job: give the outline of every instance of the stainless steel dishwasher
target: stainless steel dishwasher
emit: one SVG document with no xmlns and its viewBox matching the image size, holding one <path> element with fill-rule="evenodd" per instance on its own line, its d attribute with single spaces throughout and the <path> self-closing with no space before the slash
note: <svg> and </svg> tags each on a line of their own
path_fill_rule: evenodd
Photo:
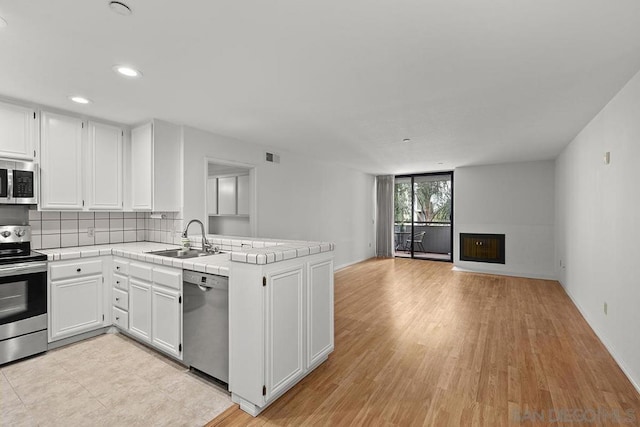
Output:
<svg viewBox="0 0 640 427">
<path fill-rule="evenodd" d="M 183 270 L 183 285 L 184 301 L 183 307 L 184 337 L 184 362 L 191 367 L 203 372 L 223 382 L 228 383 L 229 375 L 229 328 L 228 305 L 228 277 Z"/>
</svg>

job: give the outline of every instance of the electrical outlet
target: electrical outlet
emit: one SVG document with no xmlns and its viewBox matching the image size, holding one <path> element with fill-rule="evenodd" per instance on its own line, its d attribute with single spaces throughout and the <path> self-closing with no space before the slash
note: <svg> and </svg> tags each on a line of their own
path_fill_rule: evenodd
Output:
<svg viewBox="0 0 640 427">
<path fill-rule="evenodd" d="M 87 230 L 87 237 L 94 237 L 95 231 L 95 227 L 88 227 Z"/>
<path fill-rule="evenodd" d="M 607 302 L 604 302 L 604 306 L 603 307 L 605 316 L 606 315 L 608 315 L 608 306 Z"/>
</svg>

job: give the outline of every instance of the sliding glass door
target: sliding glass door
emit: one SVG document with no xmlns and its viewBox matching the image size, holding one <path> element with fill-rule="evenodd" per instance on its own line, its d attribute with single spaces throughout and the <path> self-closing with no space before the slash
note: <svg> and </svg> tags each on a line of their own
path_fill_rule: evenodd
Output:
<svg viewBox="0 0 640 427">
<path fill-rule="evenodd" d="M 394 237 L 395 255 L 399 257 L 406 257 L 448 261 L 452 261 L 453 235 L 452 225 L 453 209 L 453 172 L 448 172 L 397 176 L 395 180 L 394 199 L 395 219 L 394 228 Z"/>
</svg>

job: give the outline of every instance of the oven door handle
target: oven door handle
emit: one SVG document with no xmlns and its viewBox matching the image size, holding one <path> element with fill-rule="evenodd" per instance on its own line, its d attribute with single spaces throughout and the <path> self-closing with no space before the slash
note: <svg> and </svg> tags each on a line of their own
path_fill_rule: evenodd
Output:
<svg viewBox="0 0 640 427">
<path fill-rule="evenodd" d="M 0 267 L 0 277 L 6 277 L 22 275 L 27 274 L 38 273 L 47 271 L 47 262 L 37 262 L 35 263 L 23 263 L 1 266 Z"/>
</svg>

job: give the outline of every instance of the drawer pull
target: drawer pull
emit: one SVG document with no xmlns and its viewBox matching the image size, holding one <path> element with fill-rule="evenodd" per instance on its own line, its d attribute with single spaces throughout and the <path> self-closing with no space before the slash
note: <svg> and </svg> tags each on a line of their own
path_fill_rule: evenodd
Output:
<svg viewBox="0 0 640 427">
<path fill-rule="evenodd" d="M 119 297 L 116 297 L 115 300 L 118 301 L 120 300 Z"/>
<path fill-rule="evenodd" d="M 120 281 L 116 281 L 116 284 L 120 284 Z"/>
<path fill-rule="evenodd" d="M 116 317 L 116 321 L 120 320 L 119 319 L 119 317 Z"/>
<path fill-rule="evenodd" d="M 77 272 L 81 272 L 81 268 L 77 268 L 76 272 L 77 270 Z"/>
<path fill-rule="evenodd" d="M 118 266 L 117 265 L 116 270 L 120 270 L 120 266 Z"/>
</svg>

